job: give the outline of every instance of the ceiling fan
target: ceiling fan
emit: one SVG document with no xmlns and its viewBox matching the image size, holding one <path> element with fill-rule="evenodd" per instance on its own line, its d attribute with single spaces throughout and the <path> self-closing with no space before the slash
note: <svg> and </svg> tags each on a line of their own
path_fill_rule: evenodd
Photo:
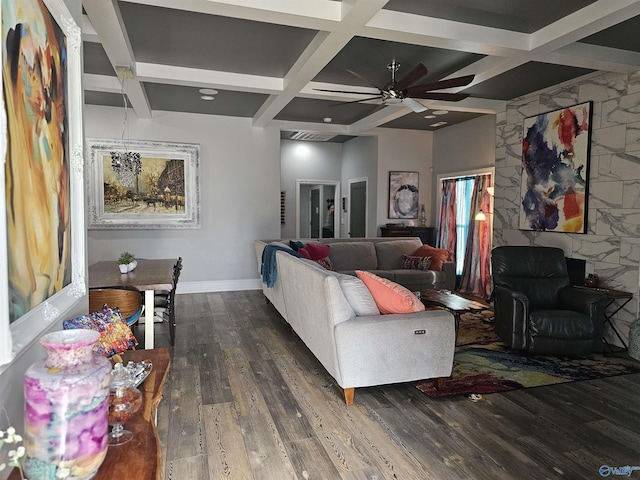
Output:
<svg viewBox="0 0 640 480">
<path fill-rule="evenodd" d="M 432 92 L 436 90 L 465 86 L 473 81 L 475 75 L 470 75 L 419 85 L 411 86 L 427 74 L 427 68 L 420 62 L 396 82 L 395 75 L 401 65 L 394 60 L 386 66 L 391 73 L 391 80 L 388 84 L 381 88 L 361 75 L 354 71 L 347 69 L 348 72 L 363 80 L 378 90 L 380 94 L 373 96 L 369 93 L 352 91 L 321 89 L 313 89 L 320 91 L 338 93 L 344 93 L 356 95 L 369 95 L 369 97 L 357 100 L 335 103 L 333 106 L 364 102 L 376 99 L 381 99 L 381 103 L 374 111 L 378 110 L 388 105 L 403 104 L 417 113 L 427 110 L 425 106 L 413 99 L 426 99 L 456 102 L 467 98 L 469 94 L 460 93 Z"/>
</svg>

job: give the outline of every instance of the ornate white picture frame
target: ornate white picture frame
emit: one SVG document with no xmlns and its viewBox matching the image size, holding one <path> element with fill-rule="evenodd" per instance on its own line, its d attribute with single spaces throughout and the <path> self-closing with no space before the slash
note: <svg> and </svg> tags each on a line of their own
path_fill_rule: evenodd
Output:
<svg viewBox="0 0 640 480">
<path fill-rule="evenodd" d="M 4 72 L 10 71 L 16 74 L 1 78 L 6 97 L 0 99 L 0 128 L 2 132 L 0 143 L 0 197 L 2 204 L 0 211 L 0 365 L 10 362 L 22 349 L 41 336 L 53 321 L 60 320 L 86 295 L 86 270 L 84 202 L 81 64 L 81 31 L 62 0 L 2 0 L 2 47 L 1 58 Z M 7 58 L 7 51 L 22 53 L 22 42 L 29 42 L 25 49 L 33 52 L 36 47 L 51 54 L 40 64 L 49 67 L 38 76 L 27 75 L 28 66 L 14 58 Z M 37 193 L 47 199 L 28 215 L 16 215 L 22 201 Z M 21 149 L 15 145 L 18 138 L 27 141 Z M 27 109 L 23 104 L 41 105 L 41 109 Z M 41 91 L 48 91 L 43 108 Z M 39 185 L 47 185 L 46 193 L 37 190 Z M 34 249 L 32 243 L 37 244 L 48 248 Z M 19 93 L 23 103 L 13 101 Z M 5 44 L 9 41 L 14 42 L 9 50 Z M 26 272 L 32 281 L 23 281 Z M 4 68 L 13 63 L 12 70 Z M 50 275 L 56 271 L 57 280 Z M 49 234 L 56 231 L 55 239 Z M 41 128 L 32 128 L 37 123 Z"/>
<path fill-rule="evenodd" d="M 88 173 L 87 183 L 89 216 L 89 229 L 171 229 L 200 228 L 199 145 L 195 144 L 148 141 L 101 139 L 87 139 Z"/>
</svg>

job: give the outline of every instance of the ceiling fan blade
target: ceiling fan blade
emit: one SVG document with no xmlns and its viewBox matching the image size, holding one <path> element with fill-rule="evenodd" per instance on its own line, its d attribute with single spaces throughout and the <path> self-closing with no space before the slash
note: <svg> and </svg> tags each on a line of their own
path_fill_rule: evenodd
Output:
<svg viewBox="0 0 640 480">
<path fill-rule="evenodd" d="M 342 90 L 322 89 L 314 88 L 313 90 L 325 92 L 340 93 L 358 95 L 372 95 L 371 92 L 364 92 L 348 91 Z"/>
<path fill-rule="evenodd" d="M 366 78 L 358 73 L 349 69 L 346 69 L 346 71 L 359 78 L 367 83 L 371 86 L 379 90 L 380 91 L 382 91 L 382 89 Z"/>
<path fill-rule="evenodd" d="M 415 66 L 397 82 L 396 87 L 399 90 L 404 90 L 417 81 L 422 78 L 427 74 L 427 69 L 421 62 Z"/>
<path fill-rule="evenodd" d="M 404 98 L 402 101 L 403 104 L 413 110 L 413 112 L 418 113 L 426 111 L 428 108 L 417 101 L 411 98 Z"/>
<path fill-rule="evenodd" d="M 413 86 L 406 89 L 406 94 L 412 97 L 416 97 L 416 93 L 434 90 L 465 86 L 472 82 L 475 76 L 476 75 L 468 75 L 466 76 L 454 78 L 431 83 Z"/>
<path fill-rule="evenodd" d="M 412 98 L 427 99 L 434 100 L 455 102 L 460 101 L 470 96 L 470 94 L 460 93 L 449 93 L 427 92 L 423 92 L 412 96 Z"/>
<path fill-rule="evenodd" d="M 364 102 L 371 100 L 383 98 L 381 97 L 383 96 L 379 95 L 377 96 L 373 96 L 373 97 L 350 101 L 339 102 L 330 104 L 329 106 L 338 106 L 342 105 L 355 103 Z"/>
</svg>

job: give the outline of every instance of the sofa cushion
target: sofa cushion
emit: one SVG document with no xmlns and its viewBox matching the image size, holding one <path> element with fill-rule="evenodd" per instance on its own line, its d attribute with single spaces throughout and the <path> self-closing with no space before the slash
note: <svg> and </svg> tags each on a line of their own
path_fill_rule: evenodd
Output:
<svg viewBox="0 0 640 480">
<path fill-rule="evenodd" d="M 332 243 L 329 255 L 336 271 L 355 271 L 356 269 L 367 270 L 377 269 L 377 262 L 376 251 L 372 242 L 339 242 L 337 243 Z"/>
<path fill-rule="evenodd" d="M 415 256 L 432 256 L 431 265 L 431 270 L 442 271 L 442 264 L 446 261 L 451 261 L 453 258 L 452 252 L 448 250 L 444 249 L 439 249 L 425 244 L 418 248 L 413 254 Z"/>
<path fill-rule="evenodd" d="M 362 280 L 354 276 L 341 274 L 336 274 L 344 295 L 357 316 L 379 315 L 380 312 L 371 293 Z"/>
<path fill-rule="evenodd" d="M 426 270 L 430 270 L 431 260 L 430 256 L 422 257 L 424 256 L 412 256 L 404 254 L 402 256 L 402 263 L 401 268 L 403 269 Z"/>
<path fill-rule="evenodd" d="M 419 238 L 412 239 L 394 240 L 376 243 L 375 247 L 378 263 L 377 268 L 383 270 L 396 269 L 400 269 L 402 265 L 402 254 L 415 255 L 414 253 L 422 244 Z M 424 257 L 428 255 L 420 255 Z"/>
<path fill-rule="evenodd" d="M 425 310 L 425 306 L 412 292 L 398 284 L 369 272 L 357 270 L 356 274 L 364 283 L 371 293 L 379 310 L 383 314 L 397 314 L 419 312 Z"/>
<path fill-rule="evenodd" d="M 438 272 L 430 270 L 426 271 L 411 269 L 396 269 L 388 272 L 394 275 L 394 281 L 404 286 L 412 291 L 421 290 L 428 288 L 433 288 L 438 278 Z"/>
</svg>

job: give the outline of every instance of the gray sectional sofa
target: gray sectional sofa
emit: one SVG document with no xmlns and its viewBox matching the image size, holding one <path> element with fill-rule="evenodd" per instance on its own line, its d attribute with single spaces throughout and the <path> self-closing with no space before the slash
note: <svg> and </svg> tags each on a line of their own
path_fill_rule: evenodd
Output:
<svg viewBox="0 0 640 480">
<path fill-rule="evenodd" d="M 414 313 L 381 315 L 367 287 L 358 277 L 328 270 L 310 260 L 299 258 L 288 252 L 288 242 L 280 240 L 255 240 L 254 245 L 259 266 L 262 262 L 262 254 L 267 244 L 278 245 L 280 251 L 274 250 L 276 277 L 272 287 L 262 284 L 264 294 L 343 390 L 346 405 L 352 404 L 355 388 L 433 378 L 447 377 L 451 374 L 455 344 L 455 322 L 452 314 L 444 310 L 428 310 Z M 357 257 L 371 261 L 371 246 L 364 246 L 369 253 L 356 249 L 351 240 L 325 239 L 329 244 L 335 267 L 350 271 L 361 268 L 352 261 Z M 399 248 L 409 248 L 408 244 L 380 245 L 382 239 L 371 239 L 378 245 L 377 252 L 395 256 Z M 437 286 L 436 276 L 429 276 L 429 280 L 420 280 L 425 285 Z M 394 273 L 395 268 L 379 270 L 377 265 L 371 271 Z M 384 239 L 390 242 L 407 241 Z M 381 264 L 390 267 L 396 264 Z"/>
</svg>

